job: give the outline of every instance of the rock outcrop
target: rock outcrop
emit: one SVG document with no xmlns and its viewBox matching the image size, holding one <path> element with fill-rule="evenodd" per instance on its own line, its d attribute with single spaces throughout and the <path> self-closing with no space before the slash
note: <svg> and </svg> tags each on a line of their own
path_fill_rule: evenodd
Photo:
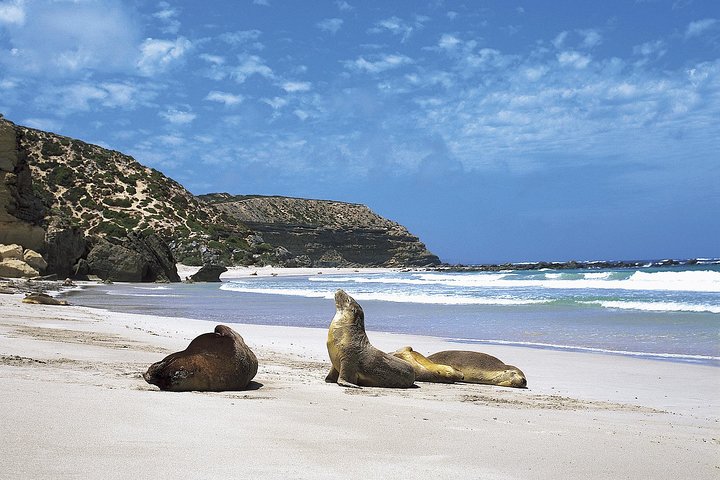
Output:
<svg viewBox="0 0 720 480">
<path fill-rule="evenodd" d="M 228 270 L 226 267 L 219 265 L 208 265 L 203 266 L 200 270 L 190 277 L 191 282 L 221 282 L 220 275 Z"/>
<path fill-rule="evenodd" d="M 30 278 L 38 276 L 46 268 L 46 263 L 40 254 L 32 250 L 23 250 L 22 246 L 17 244 L 6 245 L 0 244 L 0 277 L 17 278 Z"/>
<path fill-rule="evenodd" d="M 0 244 L 19 244 L 26 248 L 38 251 L 42 250 L 45 232 L 41 225 L 45 214 L 45 210 L 39 198 L 34 193 L 31 173 L 26 156 L 19 149 L 18 132 L 13 124 L 0 118 Z"/>
<path fill-rule="evenodd" d="M 282 246 L 284 250 L 282 257 L 278 255 L 278 263 L 287 266 L 310 266 L 325 267 L 348 266 L 426 266 L 440 264 L 439 258 L 428 251 L 424 244 L 401 225 L 376 214 L 365 205 L 340 202 L 282 197 L 242 196 L 232 196 L 228 194 L 210 194 L 199 197 L 256 231 L 254 236 L 248 238 L 248 242 Z"/>
<path fill-rule="evenodd" d="M 177 272 L 174 259 L 168 247 L 155 235 L 144 236 L 137 234 L 131 234 L 121 243 L 113 243 L 103 238 L 97 238 L 86 259 L 88 273 L 97 276 L 105 281 L 136 282 L 179 282 L 180 278 Z"/>
<path fill-rule="evenodd" d="M 224 193 L 197 198 L 175 181 L 121 153 L 66 137 L 13 124 L 0 116 L 0 243 L 16 243 L 39 253 L 47 264 L 44 273 L 64 278 L 96 273 L 103 279 L 131 281 L 180 281 L 174 266 L 174 260 L 187 264 L 312 266 L 422 266 L 439 264 L 439 259 L 401 225 L 378 216 L 365 206 L 348 203 L 275 197 L 234 197 Z M 42 270 L 42 263 L 37 258 L 36 267 Z M 118 260 L 113 266 L 108 258 Z"/>
</svg>

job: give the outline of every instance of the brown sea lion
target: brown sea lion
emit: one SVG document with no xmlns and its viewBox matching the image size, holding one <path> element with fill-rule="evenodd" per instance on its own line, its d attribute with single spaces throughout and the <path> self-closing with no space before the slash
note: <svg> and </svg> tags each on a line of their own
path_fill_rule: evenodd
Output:
<svg viewBox="0 0 720 480">
<path fill-rule="evenodd" d="M 436 353 L 428 356 L 429 361 L 451 366 L 464 374 L 463 382 L 487 384 L 510 387 L 523 388 L 528 384 L 523 372 L 515 366 L 505 364 L 497 358 L 487 354 L 471 351 L 450 350 Z"/>
<path fill-rule="evenodd" d="M 70 304 L 65 300 L 60 300 L 53 297 L 49 295 L 42 293 L 30 293 L 23 298 L 22 302 L 25 303 L 32 304 L 55 305 L 61 305 L 65 306 Z"/>
<path fill-rule="evenodd" d="M 439 383 L 451 383 L 463 380 L 463 374 L 459 371 L 450 366 L 434 363 L 418 352 L 413 350 L 409 345 L 394 352 L 392 355 L 409 363 L 414 369 L 416 381 Z"/>
<path fill-rule="evenodd" d="M 336 313 L 331 322 L 328 333 L 327 346 L 332 367 L 324 381 L 348 387 L 368 386 L 372 387 L 407 388 L 414 386 L 415 374 L 411 365 L 393 356 L 380 351 L 371 345 L 365 330 L 364 313 L 360 305 L 351 297 L 342 290 L 338 290 L 335 294 Z"/>
<path fill-rule="evenodd" d="M 245 389 L 257 372 L 258 365 L 257 358 L 237 332 L 224 325 L 217 325 L 213 333 L 205 333 L 193 339 L 185 350 L 171 354 L 160 361 L 151 365 L 142 377 L 149 383 L 158 386 L 161 390 L 178 391 L 220 391 Z"/>
</svg>

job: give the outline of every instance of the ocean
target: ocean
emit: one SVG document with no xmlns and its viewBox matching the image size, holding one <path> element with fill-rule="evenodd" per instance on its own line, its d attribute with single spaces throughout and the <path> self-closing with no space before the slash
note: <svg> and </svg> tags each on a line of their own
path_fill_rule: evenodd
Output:
<svg viewBox="0 0 720 480">
<path fill-rule="evenodd" d="M 311 275 L 275 276 L 264 275 L 225 279 L 223 283 L 189 284 L 121 284 L 93 286 L 70 294 L 72 303 L 116 311 L 202 319 L 220 323 L 244 323 L 326 328 L 334 314 L 333 294 L 340 287 L 360 302 L 364 310 L 367 330 L 436 336 L 480 349 L 483 343 L 600 353 L 715 365 L 720 366 L 720 259 L 704 259 L 693 265 L 625 269 L 543 270 L 507 270 L 499 272 L 463 272 L 405 271 L 401 272 L 334 274 L 330 268 Z"/>
</svg>

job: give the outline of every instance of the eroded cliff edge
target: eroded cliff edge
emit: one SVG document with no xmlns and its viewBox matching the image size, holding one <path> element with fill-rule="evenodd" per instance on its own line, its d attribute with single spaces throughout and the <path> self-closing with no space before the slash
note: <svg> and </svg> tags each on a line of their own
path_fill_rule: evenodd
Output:
<svg viewBox="0 0 720 480">
<path fill-rule="evenodd" d="M 269 244 L 281 246 L 284 251 L 278 253 L 279 261 L 286 266 L 428 266 L 440 264 L 439 258 L 427 250 L 426 246 L 403 226 L 378 215 L 365 205 L 333 201 L 274 196 L 240 195 L 234 196 L 225 193 L 204 195 L 199 197 L 237 221 L 246 225 Z"/>
</svg>

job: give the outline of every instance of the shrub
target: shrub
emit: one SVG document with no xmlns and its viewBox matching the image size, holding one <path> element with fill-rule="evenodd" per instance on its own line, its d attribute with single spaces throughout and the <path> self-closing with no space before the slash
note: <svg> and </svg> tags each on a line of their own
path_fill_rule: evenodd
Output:
<svg viewBox="0 0 720 480">
<path fill-rule="evenodd" d="M 53 141 L 44 141 L 41 150 L 42 156 L 61 156 L 64 152 L 63 148 L 58 144 Z"/>
</svg>

